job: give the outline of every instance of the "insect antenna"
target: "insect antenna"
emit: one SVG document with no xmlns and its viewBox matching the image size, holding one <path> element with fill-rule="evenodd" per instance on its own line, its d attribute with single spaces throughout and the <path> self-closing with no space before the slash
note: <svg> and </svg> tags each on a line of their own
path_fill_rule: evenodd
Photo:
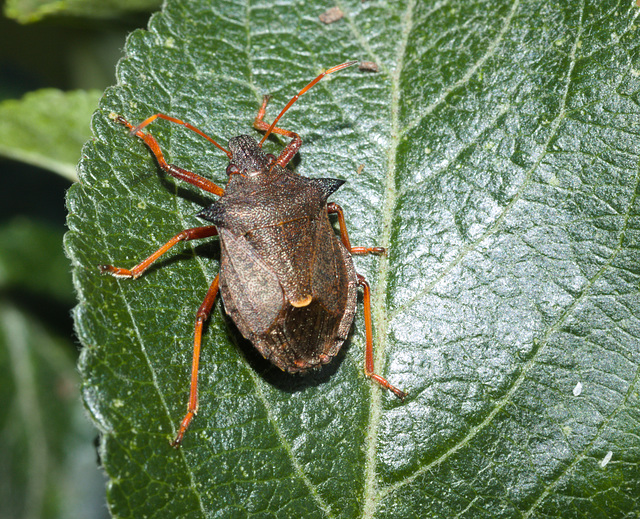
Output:
<svg viewBox="0 0 640 519">
<path fill-rule="evenodd" d="M 157 118 L 163 119 L 179 125 L 181 125 L 203 137 L 213 144 L 227 155 L 231 161 L 232 157 L 232 153 L 220 145 L 219 143 L 199 129 L 188 123 L 176 118 L 161 113 L 157 113 L 149 117 L 134 127 L 129 128 L 132 135 L 137 135 L 141 130 L 147 126 Z"/>
<path fill-rule="evenodd" d="M 323 72 L 303 88 L 299 93 L 294 96 L 274 120 L 258 145 L 261 147 L 275 127 L 279 120 L 286 112 L 299 98 L 299 97 L 305 93 L 317 83 L 325 76 L 351 66 L 355 65 L 358 61 L 349 61 L 333 67 Z"/>
</svg>

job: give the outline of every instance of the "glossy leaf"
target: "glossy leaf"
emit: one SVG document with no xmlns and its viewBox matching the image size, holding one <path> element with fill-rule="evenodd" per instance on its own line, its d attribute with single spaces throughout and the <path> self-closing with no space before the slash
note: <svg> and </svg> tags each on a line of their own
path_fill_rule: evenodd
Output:
<svg viewBox="0 0 640 519">
<path fill-rule="evenodd" d="M 351 2 L 340 4 L 345 17 L 329 26 L 318 21 L 326 4 L 169 1 L 148 29 L 131 34 L 118 70 L 118 86 L 109 90 L 92 122 L 96 139 L 85 147 L 80 167 L 81 183 L 71 188 L 68 248 L 81 301 L 75 312 L 78 333 L 85 346 L 81 361 L 85 402 L 102 434 L 101 453 L 110 482 L 109 503 L 115 516 L 218 517 L 625 517 L 638 513 L 640 504 L 639 377 L 640 354 L 638 220 L 640 60 L 636 8 L 629 2 Z M 279 125 L 300 133 L 305 144 L 294 165 L 301 175 L 348 179 L 333 199 L 344 207 L 354 244 L 388 246 L 387 258 L 356 258 L 356 267 L 372 282 L 377 370 L 411 394 L 403 404 L 363 377 L 363 325 L 360 313 L 350 342 L 329 369 L 306 377 L 288 377 L 261 360 L 229 323 L 218 303 L 205 336 L 201 365 L 199 413 L 179 452 L 168 447 L 186 407 L 194 314 L 217 270 L 218 243 L 179 246 L 138 281 L 99 276 L 97 264 L 133 265 L 182 229 L 202 224 L 195 215 L 211 198 L 160 174 L 146 147 L 108 117 L 114 111 L 135 122 L 160 111 L 190 122 L 224 144 L 231 136 L 248 132 L 264 93 L 273 94 L 267 119 L 323 68 L 351 59 L 373 61 L 381 68 L 377 74 L 350 68 L 322 81 L 289 111 Z M 226 160 L 221 152 L 185 128 L 162 121 L 149 126 L 171 161 L 224 185 Z M 285 141 L 267 144 L 276 153 Z"/>
</svg>

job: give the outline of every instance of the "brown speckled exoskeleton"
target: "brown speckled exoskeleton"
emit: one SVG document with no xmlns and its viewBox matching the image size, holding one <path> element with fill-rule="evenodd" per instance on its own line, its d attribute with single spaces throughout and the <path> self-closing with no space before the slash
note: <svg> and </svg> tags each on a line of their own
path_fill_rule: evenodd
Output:
<svg viewBox="0 0 640 519">
<path fill-rule="evenodd" d="M 162 255 L 179 242 L 219 235 L 221 250 L 220 269 L 196 315 L 191 384 L 187 412 L 171 445 L 178 447 L 197 410 L 197 378 L 203 325 L 209 316 L 219 291 L 226 311 L 245 338 L 251 341 L 263 356 L 281 369 L 291 373 L 307 371 L 327 363 L 336 355 L 347 337 L 355 315 L 358 285 L 363 288 L 366 337 L 365 374 L 402 399 L 407 395 L 374 372 L 370 288 L 364 277 L 356 273 L 351 254 L 385 253 L 382 247 L 354 247 L 350 244 L 342 210 L 337 204 L 327 202 L 328 197 L 342 185 L 344 181 L 328 178 L 305 178 L 285 168 L 303 142 L 296 133 L 276 127 L 276 123 L 296 100 L 326 75 L 343 69 L 357 62 L 347 62 L 324 71 L 292 98 L 270 126 L 263 119 L 270 96 L 265 96 L 253 126 L 266 133 L 259 143 L 247 134 L 232 138 L 227 149 L 190 124 L 164 114 L 154 114 L 135 127 L 121 116 L 113 114 L 114 119 L 125 126 L 149 147 L 162 170 L 176 178 L 221 197 L 197 215 L 214 225 L 192 228 L 180 232 L 154 253 L 130 270 L 101 264 L 100 271 L 121 278 L 138 278 Z M 158 118 L 182 125 L 209 140 L 229 157 L 228 182 L 224 190 L 207 179 L 166 162 L 157 140 L 141 130 Z M 262 144 L 272 132 L 292 139 L 278 157 L 263 152 Z M 341 239 L 335 235 L 328 214 L 337 214 Z"/>
</svg>

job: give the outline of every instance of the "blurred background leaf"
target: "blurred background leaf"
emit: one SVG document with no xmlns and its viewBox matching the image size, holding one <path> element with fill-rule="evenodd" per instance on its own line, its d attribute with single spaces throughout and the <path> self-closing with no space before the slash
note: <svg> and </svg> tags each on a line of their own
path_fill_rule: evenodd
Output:
<svg viewBox="0 0 640 519">
<path fill-rule="evenodd" d="M 0 397 L 3 403 L 0 419 L 1 442 L 0 457 L 0 498 L 3 518 L 104 518 L 104 478 L 96 469 L 96 455 L 92 444 L 95 434 L 84 415 L 78 395 L 79 378 L 75 367 L 76 347 L 70 336 L 69 309 L 75 300 L 67 260 L 61 248 L 63 229 L 47 224 L 23 216 L 17 217 L 0 227 Z"/>
<path fill-rule="evenodd" d="M 9 518 L 104 518 L 103 476 L 96 470 L 96 455 L 93 446 L 94 433 L 78 403 L 78 375 L 75 368 L 75 359 L 67 344 L 68 338 L 61 338 L 44 327 L 28 312 L 2 298 L 0 302 L 0 367 L 2 379 L 0 394 L 3 404 L 0 414 L 0 424 L 2 447 L 0 451 L 0 499 L 2 503 L 2 516 Z"/>
<path fill-rule="evenodd" d="M 94 139 L 84 146 L 80 180 L 70 191 L 67 245 L 80 298 L 75 328 L 85 346 L 80 363 L 85 403 L 102 434 L 100 450 L 110 482 L 108 502 L 114 516 L 219 517 L 632 517 L 640 512 L 640 446 L 638 442 L 640 359 L 638 220 L 640 47 L 637 36 L 637 9 L 629 2 L 472 2 L 342 3 L 344 18 L 328 26 L 317 20 L 327 7 L 316 2 L 259 4 L 169 1 L 144 31 L 132 33 L 118 68 L 118 86 L 107 91 L 93 120 Z M 270 116 L 321 69 L 354 58 L 377 62 L 378 75 L 348 69 L 321 83 L 288 112 L 281 125 L 300 133 L 305 144 L 294 165 L 300 174 L 350 180 L 334 197 L 346 210 L 353 243 L 389 246 L 387 258 L 357 258 L 357 268 L 373 282 L 378 370 L 411 395 L 402 405 L 362 376 L 362 323 L 359 315 L 350 343 L 331 366 L 306 378 L 285 376 L 261 360 L 239 336 L 218 305 L 205 335 L 200 384 L 200 411 L 179 452 L 167 447 L 184 412 L 188 386 L 194 313 L 217 269 L 217 243 L 181 246 L 136 282 L 99 276 L 98 263 L 132 266 L 181 229 L 201 224 L 195 215 L 209 198 L 160 174 L 147 149 L 108 117 L 114 111 L 135 122 L 160 111 L 193 123 L 223 143 L 234 134 L 248 133 L 263 94 L 271 93 Z M 160 121 L 149 128 L 173 162 L 224 183 L 225 157 L 194 134 Z M 276 153 L 284 143 L 274 138 L 267 150 Z"/>
<path fill-rule="evenodd" d="M 26 95 L 20 100 L 6 100 L 0 104 L 0 155 L 48 169 L 65 177 L 72 181 L 76 180 L 76 165 L 79 159 L 78 151 L 90 135 L 89 121 L 102 93 L 98 90 L 63 92 L 53 89 L 43 89 Z"/>
<path fill-rule="evenodd" d="M 35 297 L 49 298 L 71 306 L 75 300 L 68 264 L 60 246 L 63 234 L 61 228 L 24 217 L 17 217 L 0 228 L 0 243 L 4 244 L 0 250 L 0 290 L 4 292 L 12 291 L 32 294 Z"/>
<path fill-rule="evenodd" d="M 162 3 L 158 0 L 37 0 L 7 0 L 4 8 L 6 16 L 14 19 L 21 23 L 30 23 L 39 21 L 43 18 L 53 16 L 60 16 L 84 18 L 110 18 L 121 17 L 131 12 L 144 12 L 157 9 Z"/>
</svg>

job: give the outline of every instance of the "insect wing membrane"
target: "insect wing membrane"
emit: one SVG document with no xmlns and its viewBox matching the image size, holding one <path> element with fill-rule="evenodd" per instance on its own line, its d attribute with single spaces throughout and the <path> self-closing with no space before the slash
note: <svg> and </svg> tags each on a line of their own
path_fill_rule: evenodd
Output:
<svg viewBox="0 0 640 519">
<path fill-rule="evenodd" d="M 309 302 L 301 304 L 296 303 L 310 298 L 312 294 L 311 283 L 311 277 L 314 246 L 313 240 L 315 233 L 315 222 L 308 218 L 301 218 L 296 220 L 267 227 L 254 229 L 247 233 L 247 241 L 259 252 L 271 269 L 277 276 L 284 291 L 286 299 L 295 306 L 305 306 Z"/>
<path fill-rule="evenodd" d="M 281 311 L 283 303 L 283 292 L 280 284 L 275 274 L 265 263 L 248 243 L 245 238 L 236 236 L 231 232 L 223 228 L 219 228 L 219 233 L 223 250 L 220 272 L 220 290 L 227 312 L 231 315 L 242 334 L 251 341 L 255 333 L 260 334 L 266 332 L 271 326 Z"/>
</svg>

